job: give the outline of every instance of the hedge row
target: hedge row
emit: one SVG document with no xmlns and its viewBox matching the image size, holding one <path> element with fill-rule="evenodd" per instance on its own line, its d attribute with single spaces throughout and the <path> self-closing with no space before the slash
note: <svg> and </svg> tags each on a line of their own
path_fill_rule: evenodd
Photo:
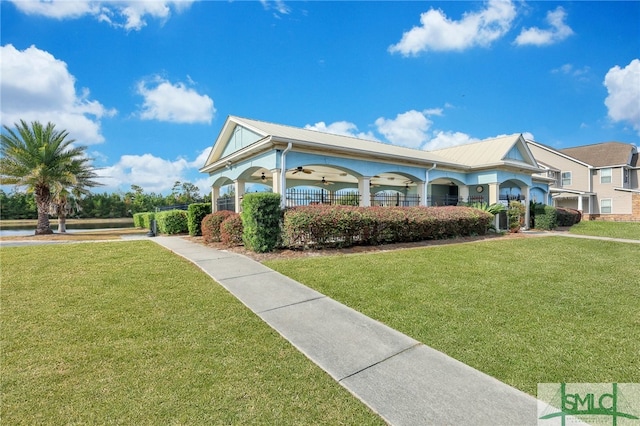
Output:
<svg viewBox="0 0 640 426">
<path fill-rule="evenodd" d="M 465 207 L 413 207 L 409 208 L 332 206 L 303 206 L 287 210 L 284 215 L 283 238 L 283 245 L 292 248 L 348 247 L 357 244 L 368 245 L 450 238 L 461 236 L 485 234 L 489 228 L 493 219 L 493 215 L 477 209 Z"/>
<path fill-rule="evenodd" d="M 195 203 L 189 205 L 187 211 L 187 222 L 189 234 L 191 236 L 202 236 L 201 223 L 204 217 L 211 212 L 211 203 Z"/>
<path fill-rule="evenodd" d="M 144 212 L 140 213 L 135 213 L 133 216 L 134 226 L 140 228 L 144 228 L 151 229 L 151 222 L 155 217 L 155 213 L 151 212 Z"/>
<path fill-rule="evenodd" d="M 571 226 L 580 222 L 582 217 L 581 211 L 565 208 L 557 208 L 552 206 L 540 204 L 533 204 L 531 207 L 531 227 L 536 229 L 545 230 L 553 230 L 560 226 Z"/>
<path fill-rule="evenodd" d="M 163 234 L 171 235 L 172 234 L 186 233 L 188 230 L 187 211 L 183 210 L 169 210 L 167 211 L 162 211 L 155 214 L 155 219 L 157 223 L 157 232 Z"/>
</svg>

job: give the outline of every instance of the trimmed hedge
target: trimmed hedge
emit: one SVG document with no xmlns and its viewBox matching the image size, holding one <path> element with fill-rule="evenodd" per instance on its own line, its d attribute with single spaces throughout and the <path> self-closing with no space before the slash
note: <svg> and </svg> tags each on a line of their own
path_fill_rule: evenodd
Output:
<svg viewBox="0 0 640 426">
<path fill-rule="evenodd" d="M 284 215 L 283 244 L 291 248 L 306 248 L 347 247 L 358 244 L 368 245 L 450 238 L 471 235 L 484 235 L 489 228 L 493 219 L 493 215 L 477 209 L 465 207 L 375 207 L 327 206 L 302 206 L 287 210 Z"/>
<path fill-rule="evenodd" d="M 577 210 L 573 209 L 565 208 L 556 208 L 557 214 L 557 218 L 558 226 L 572 226 L 580 222 L 582 217 L 581 212 Z"/>
<path fill-rule="evenodd" d="M 151 212 L 143 212 L 139 213 L 135 213 L 133 216 L 134 226 L 138 228 L 142 228 L 151 229 L 151 222 L 155 217 L 155 213 Z"/>
<path fill-rule="evenodd" d="M 159 233 L 171 235 L 172 234 L 186 233 L 188 231 L 187 218 L 187 211 L 181 210 L 170 210 L 164 211 L 155 214 L 155 218 L 157 223 L 157 229 Z"/>
<path fill-rule="evenodd" d="M 235 246 L 243 244 L 243 224 L 241 216 L 238 214 L 234 213 L 228 216 L 220 225 L 220 238 L 223 244 L 230 246 Z"/>
<path fill-rule="evenodd" d="M 211 213 L 211 203 L 195 203 L 189 205 L 187 211 L 187 221 L 188 231 L 190 236 L 202 236 L 201 224 L 203 219 L 207 214 Z"/>
<path fill-rule="evenodd" d="M 534 204 L 531 210 L 531 217 L 533 222 L 532 227 L 536 229 L 545 230 L 554 230 L 557 226 L 557 216 L 556 209 L 552 206 L 540 204 Z"/>
<path fill-rule="evenodd" d="M 219 211 L 206 215 L 201 222 L 201 227 L 203 239 L 205 243 L 221 242 L 220 227 L 223 221 L 230 216 L 236 213 L 229 211 L 222 210 L 224 211 Z"/>
<path fill-rule="evenodd" d="M 280 207 L 281 195 L 274 193 L 248 193 L 244 195 L 242 203 L 242 211 L 241 215 L 243 226 L 243 241 L 246 248 L 259 253 L 272 251 L 280 243 L 281 231 L 282 211 Z"/>
</svg>

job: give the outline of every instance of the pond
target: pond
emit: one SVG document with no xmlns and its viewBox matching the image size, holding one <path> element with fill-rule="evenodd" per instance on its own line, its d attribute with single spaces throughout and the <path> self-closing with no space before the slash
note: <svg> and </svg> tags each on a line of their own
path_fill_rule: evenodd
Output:
<svg viewBox="0 0 640 426">
<path fill-rule="evenodd" d="M 126 228 L 133 228 L 133 221 L 110 220 L 104 221 L 85 221 L 77 220 L 75 221 L 69 221 L 66 225 L 67 233 L 71 233 L 87 231 L 94 231 L 98 230 L 103 231 Z M 0 237 L 27 236 L 34 235 L 36 226 L 35 222 L 31 224 L 14 224 L 10 222 L 0 223 Z M 57 223 L 51 223 L 51 228 L 56 234 L 58 227 Z"/>
</svg>

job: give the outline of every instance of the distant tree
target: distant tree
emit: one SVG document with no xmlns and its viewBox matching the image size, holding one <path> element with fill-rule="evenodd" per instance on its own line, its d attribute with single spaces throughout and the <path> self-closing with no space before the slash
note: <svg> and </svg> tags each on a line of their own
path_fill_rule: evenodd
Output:
<svg viewBox="0 0 640 426">
<path fill-rule="evenodd" d="M 86 155 L 86 146 L 72 147 L 74 140 L 68 138 L 68 132 L 55 130 L 55 125 L 51 123 L 44 126 L 36 120 L 29 125 L 23 120 L 15 124 L 15 131 L 4 125 L 5 133 L 1 134 L 0 157 L 0 176 L 4 184 L 10 184 L 27 187 L 27 190 L 34 193 L 38 212 L 38 223 L 35 231 L 36 235 L 53 233 L 50 227 L 49 216 L 52 200 L 61 201 L 64 192 L 86 193 L 86 188 L 98 186 L 99 183 L 93 180 L 97 176 Z"/>
</svg>

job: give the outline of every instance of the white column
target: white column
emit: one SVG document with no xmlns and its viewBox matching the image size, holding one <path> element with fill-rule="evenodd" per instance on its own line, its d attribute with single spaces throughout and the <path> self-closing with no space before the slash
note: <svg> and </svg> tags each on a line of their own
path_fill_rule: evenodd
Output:
<svg viewBox="0 0 640 426">
<path fill-rule="evenodd" d="M 530 187 L 526 185 L 525 190 L 525 223 L 524 228 L 525 230 L 529 229 L 530 217 Z"/>
<path fill-rule="evenodd" d="M 235 212 L 240 214 L 241 210 L 241 203 L 245 190 L 245 181 L 240 180 L 236 180 L 234 183 L 235 195 Z"/>
<path fill-rule="evenodd" d="M 360 207 L 367 207 L 371 206 L 370 178 L 371 177 L 363 177 L 358 179 L 358 190 L 360 194 Z"/>
<path fill-rule="evenodd" d="M 280 185 L 281 187 L 280 171 L 277 169 L 273 170 L 272 171 L 272 189 L 273 193 L 284 195 L 284 191 L 281 191 Z"/>
<path fill-rule="evenodd" d="M 463 185 L 458 187 L 459 194 L 459 198 L 461 198 L 463 202 L 469 202 L 469 186 L 465 185 Z"/>
<path fill-rule="evenodd" d="M 216 186 L 212 186 L 212 192 L 211 196 L 212 204 L 212 213 L 217 211 L 217 201 L 220 195 L 220 187 Z"/>
<path fill-rule="evenodd" d="M 499 200 L 499 184 L 497 183 L 491 183 L 488 185 L 489 205 L 496 204 Z M 500 230 L 499 227 L 499 216 L 498 213 L 495 217 L 494 225 L 496 230 Z"/>
<path fill-rule="evenodd" d="M 583 196 L 582 194 L 578 194 L 578 208 L 577 208 L 581 213 L 583 210 Z"/>
<path fill-rule="evenodd" d="M 428 198 L 427 200 L 426 184 L 422 182 L 418 182 L 417 185 L 417 194 L 420 198 L 419 203 L 420 206 L 427 206 L 427 204 Z"/>
</svg>

